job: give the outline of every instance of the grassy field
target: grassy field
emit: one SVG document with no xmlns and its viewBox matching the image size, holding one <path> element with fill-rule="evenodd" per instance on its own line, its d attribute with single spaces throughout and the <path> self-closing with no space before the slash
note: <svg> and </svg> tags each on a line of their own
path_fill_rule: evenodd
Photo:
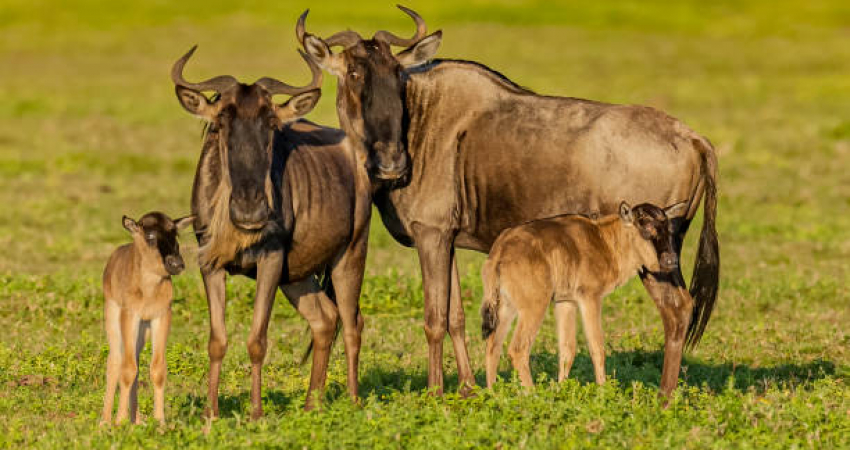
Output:
<svg viewBox="0 0 850 450">
<path fill-rule="evenodd" d="M 253 285 L 243 279 L 230 279 L 227 325 L 231 344 L 222 375 L 222 419 L 209 426 L 200 416 L 205 403 L 208 331 L 205 299 L 195 264 L 176 280 L 175 318 L 168 349 L 167 425 L 98 429 L 107 351 L 102 328 L 101 270 L 110 251 L 128 238 L 119 217 L 159 209 L 176 216 L 187 212 L 202 126 L 179 107 L 167 74 L 172 62 L 193 44 L 201 44 L 186 73 L 192 80 L 228 72 L 248 82 L 266 74 L 297 84 L 310 77 L 295 51 L 294 22 L 304 8 L 311 7 L 308 28 L 323 35 L 349 27 L 366 34 L 382 27 L 407 35 L 413 26 L 391 3 L 305 2 L 147 1 L 143 2 L 4 0 L 0 6 L 0 204 L 6 205 L 0 219 L 0 447 L 67 447 L 502 448 L 850 448 L 850 9 L 847 1 L 705 2 L 620 1 L 606 2 L 481 1 L 416 1 L 409 4 L 444 34 L 440 56 L 479 60 L 538 92 L 656 106 L 682 119 L 717 144 L 721 159 L 719 222 L 723 262 L 720 301 L 700 347 L 686 356 L 680 388 L 668 409 L 660 408 L 656 394 L 661 368 L 662 321 L 640 283 L 631 283 L 607 298 L 604 313 L 609 384 L 597 388 L 583 339 L 570 381 L 557 385 L 554 322 L 548 318 L 533 350 L 532 369 L 539 381 L 536 391 L 524 393 L 503 360 L 504 383 L 469 400 L 457 399 L 454 359 L 446 357 L 448 395 L 437 399 L 426 394 L 427 347 L 422 329 L 421 284 L 415 254 L 393 242 L 377 219 L 374 223 L 362 305 L 367 317 L 361 367 L 362 405 L 354 406 L 345 395 L 342 344 L 334 348 L 325 411 L 301 412 L 310 367 L 298 364 L 309 339 L 305 323 L 281 296 L 274 311 L 265 376 L 264 420 L 248 422 L 250 365 L 244 345 L 251 317 Z M 483 384 L 483 344 L 479 333 L 480 254 L 460 254 L 468 341 L 479 384 Z M 324 97 L 310 119 L 336 125 L 333 102 L 335 81 L 326 76 Z M 143 415 L 152 415 L 151 389 L 145 382 L 139 398 Z M 197 247 L 189 232 L 183 238 L 184 252 L 192 262 Z M 697 233 L 691 233 L 684 258 L 689 274 Z"/>
</svg>

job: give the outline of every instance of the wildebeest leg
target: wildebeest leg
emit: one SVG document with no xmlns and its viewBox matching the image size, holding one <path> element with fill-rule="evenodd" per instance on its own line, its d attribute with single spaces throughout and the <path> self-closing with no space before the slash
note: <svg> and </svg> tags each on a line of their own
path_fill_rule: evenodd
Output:
<svg viewBox="0 0 850 450">
<path fill-rule="evenodd" d="M 516 316 L 517 310 L 506 300 L 501 300 L 498 311 L 498 323 L 496 328 L 488 339 L 486 346 L 486 357 L 485 361 L 486 371 L 487 387 L 491 389 L 496 380 L 498 368 L 504 341 Z"/>
<path fill-rule="evenodd" d="M 319 401 L 325 384 L 330 353 L 339 316 L 336 307 L 331 300 L 321 289 L 315 277 L 310 277 L 303 281 L 283 286 L 281 289 L 290 302 L 307 321 L 311 329 L 313 342 L 311 375 L 309 388 L 305 405 L 305 410 L 312 410 Z"/>
<path fill-rule="evenodd" d="M 463 396 L 468 395 L 475 384 L 474 377 L 470 366 L 465 337 L 465 316 L 462 302 L 459 275 L 457 265 L 457 258 L 454 250 L 452 250 L 451 263 L 451 280 L 449 304 L 449 314 L 448 331 L 451 338 L 456 358 L 458 368 L 459 388 L 459 393 Z"/>
<path fill-rule="evenodd" d="M 591 358 L 594 368 L 595 380 L 597 384 L 602 385 L 605 381 L 605 355 L 601 315 L 602 301 L 600 296 L 589 296 L 579 301 L 579 308 L 582 318 L 583 326 Z"/>
<path fill-rule="evenodd" d="M 218 417 L 219 413 L 218 398 L 218 390 L 222 361 L 227 350 L 227 336 L 225 324 L 226 294 L 226 288 L 225 283 L 226 275 L 223 269 L 217 269 L 210 272 L 201 271 L 207 297 L 210 325 L 210 333 L 208 347 L 208 351 L 210 362 L 210 367 L 208 379 L 207 408 L 207 415 L 212 418 Z"/>
<path fill-rule="evenodd" d="M 113 300 L 106 299 L 104 311 L 104 323 L 109 349 L 107 361 L 106 388 L 104 398 L 104 404 L 101 419 L 101 424 L 107 424 L 111 422 L 115 394 L 118 386 L 123 352 L 123 347 L 120 324 L 120 317 L 121 309 Z"/>
<path fill-rule="evenodd" d="M 451 271 L 452 236 L 443 230 L 414 225 L 414 237 L 420 261 L 424 294 L 424 304 L 425 332 L 429 347 L 429 358 L 428 387 L 437 395 L 443 395 L 443 342 L 447 329 Z"/>
<path fill-rule="evenodd" d="M 568 376 L 576 354 L 577 345 L 576 340 L 576 303 L 569 300 L 562 300 L 554 302 L 554 313 L 556 322 L 559 351 L 559 364 L 558 381 L 562 383 Z"/>
<path fill-rule="evenodd" d="M 684 337 L 690 321 L 693 307 L 693 301 L 685 288 L 681 274 L 678 270 L 670 275 L 654 274 L 642 270 L 641 278 L 645 287 L 654 300 L 662 318 L 665 334 L 664 360 L 660 385 L 660 390 L 663 395 L 669 396 L 676 387 L 681 363 L 684 344 Z"/>
<path fill-rule="evenodd" d="M 356 401 L 358 397 L 358 378 L 359 356 L 361 345 L 361 335 L 365 320 L 360 312 L 359 302 L 366 260 L 366 247 L 367 241 L 365 237 L 346 251 L 332 269 L 331 276 L 341 322 L 348 369 L 347 378 L 348 390 L 352 399 Z"/>
<path fill-rule="evenodd" d="M 283 251 L 269 251 L 262 255 L 257 264 L 256 285 L 256 293 L 252 323 L 247 342 L 247 347 L 252 366 L 252 381 L 251 396 L 252 408 L 251 419 L 257 419 L 263 416 L 262 403 L 262 368 L 267 349 L 267 332 L 275 295 L 281 276 L 284 256 Z"/>
<path fill-rule="evenodd" d="M 533 387 L 533 380 L 531 374 L 529 361 L 531 348 L 544 318 L 548 302 L 535 303 L 533 297 L 529 298 L 529 293 L 520 292 L 524 290 L 515 285 L 510 294 L 511 302 L 517 307 L 519 314 L 517 325 L 508 350 L 515 370 L 518 372 L 522 385 L 526 387 Z M 532 285 L 528 286 L 529 290 L 533 289 Z"/>
<path fill-rule="evenodd" d="M 137 374 L 138 370 L 136 357 L 137 341 L 140 328 L 140 318 L 130 311 L 124 310 L 120 312 L 120 323 L 123 346 L 123 351 L 120 375 L 120 382 L 119 404 L 116 416 L 116 424 L 127 420 L 131 401 L 131 391 L 134 383 L 137 379 Z"/>
<path fill-rule="evenodd" d="M 166 343 L 169 332 L 171 321 L 171 311 L 170 309 L 160 317 L 151 320 L 151 331 L 152 356 L 150 364 L 150 375 L 154 393 L 154 417 L 161 424 L 165 425 L 164 404 L 164 389 L 167 375 L 166 358 Z"/>
</svg>

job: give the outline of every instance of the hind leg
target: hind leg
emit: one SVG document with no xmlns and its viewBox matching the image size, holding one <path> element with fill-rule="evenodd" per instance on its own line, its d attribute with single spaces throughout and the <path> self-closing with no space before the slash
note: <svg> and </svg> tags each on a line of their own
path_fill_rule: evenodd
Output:
<svg viewBox="0 0 850 450">
<path fill-rule="evenodd" d="M 533 381 L 530 370 L 530 365 L 529 361 L 531 348 L 545 315 L 547 304 L 543 302 L 543 307 L 522 300 L 515 295 L 516 300 L 515 304 L 522 305 L 519 309 L 517 327 L 512 338 L 509 348 L 509 352 L 514 368 L 519 374 L 522 385 L 526 387 L 533 387 Z"/>
<path fill-rule="evenodd" d="M 517 314 L 516 310 L 510 303 L 506 296 L 502 296 L 498 312 L 498 324 L 496 328 L 487 340 L 485 362 L 487 387 L 491 389 L 496 380 L 499 361 L 501 356 L 502 348 L 505 339 Z"/>
<path fill-rule="evenodd" d="M 305 405 L 305 410 L 310 410 L 316 407 L 325 384 L 331 348 L 339 315 L 336 307 L 330 299 L 320 288 L 314 276 L 303 281 L 283 286 L 281 289 L 290 302 L 307 321 L 311 329 L 313 342 L 310 384 Z"/>
<path fill-rule="evenodd" d="M 107 424 L 111 422 L 115 395 L 119 381 L 123 351 L 123 343 L 121 338 L 120 317 L 120 307 L 114 302 L 107 298 L 104 311 L 104 323 L 109 349 L 107 360 L 106 382 L 103 408 L 101 418 L 101 424 Z"/>
<path fill-rule="evenodd" d="M 595 296 L 579 301 L 579 308 L 581 312 L 584 330 L 588 345 L 591 358 L 594 368 L 595 380 L 597 384 L 602 385 L 605 381 L 605 360 L 604 341 L 602 329 L 601 310 L 601 297 Z"/>
<path fill-rule="evenodd" d="M 559 350 L 559 364 L 558 381 L 562 383 L 568 376 L 576 354 L 576 303 L 568 300 L 554 302 L 554 309 L 557 331 Z"/>
<path fill-rule="evenodd" d="M 361 336 L 364 325 L 364 319 L 360 311 L 359 302 L 366 261 L 366 239 L 364 238 L 359 242 L 351 246 L 342 256 L 331 271 L 331 277 L 339 314 L 342 324 L 342 329 L 347 365 L 347 382 L 349 394 L 353 400 L 357 401 L 359 388 L 358 383 L 359 357 L 361 346 Z"/>
</svg>

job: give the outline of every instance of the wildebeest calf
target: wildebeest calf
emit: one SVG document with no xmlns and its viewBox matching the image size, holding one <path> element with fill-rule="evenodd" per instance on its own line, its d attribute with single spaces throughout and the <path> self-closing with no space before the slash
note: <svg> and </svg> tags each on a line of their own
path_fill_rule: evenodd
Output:
<svg viewBox="0 0 850 450">
<path fill-rule="evenodd" d="M 171 304 L 173 294 L 171 276 L 179 274 L 185 267 L 177 241 L 178 230 L 191 223 L 193 217 L 186 217 L 173 221 L 163 213 L 153 212 L 144 215 L 139 221 L 123 216 L 123 225 L 131 234 L 133 242 L 117 248 L 112 254 L 106 266 L 103 276 L 103 289 L 105 301 L 104 320 L 109 347 L 106 388 L 101 423 L 111 422 L 114 397 L 117 386 L 121 386 L 116 423 L 127 419 L 129 410 L 130 420 L 134 423 L 140 423 L 137 399 L 139 354 L 144 345 L 146 332 L 149 327 L 152 337 L 151 379 L 154 391 L 154 416 L 160 423 L 164 423 L 164 385 L 166 377 L 165 346 L 171 319 Z"/>
<path fill-rule="evenodd" d="M 597 383 L 605 382 L 603 336 L 601 326 L 601 305 L 603 297 L 643 270 L 655 273 L 677 271 L 678 260 L 669 218 L 683 214 L 687 206 L 682 202 L 665 209 L 646 203 L 631 207 L 623 201 L 619 208 L 619 215 L 612 215 L 596 220 L 576 215 L 562 216 L 529 222 L 502 232 L 494 244 L 482 271 L 484 294 L 481 310 L 483 337 L 487 339 L 486 360 L 487 384 L 490 388 L 494 384 L 503 342 L 515 317 L 519 315 L 518 324 L 509 348 L 509 354 L 524 386 L 533 386 L 529 365 L 530 350 L 550 302 L 554 301 L 559 347 L 559 382 L 567 377 L 576 353 L 575 319 L 577 306 L 581 314 Z M 683 298 L 692 298 L 683 286 Z"/>
</svg>

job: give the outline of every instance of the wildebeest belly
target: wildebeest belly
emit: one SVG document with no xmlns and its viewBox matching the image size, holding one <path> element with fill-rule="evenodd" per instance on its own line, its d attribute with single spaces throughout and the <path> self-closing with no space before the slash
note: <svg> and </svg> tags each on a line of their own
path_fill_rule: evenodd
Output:
<svg viewBox="0 0 850 450">
<path fill-rule="evenodd" d="M 700 156 L 689 140 L 689 130 L 666 116 L 648 109 L 648 117 L 630 117 L 632 107 L 611 107 L 612 111 L 579 128 L 551 124 L 549 128 L 529 125 L 521 121 L 494 121 L 480 123 L 464 140 L 458 167 L 461 221 L 456 245 L 486 252 L 503 229 L 529 221 L 564 214 L 602 215 L 615 213 L 620 202 L 626 201 L 633 205 L 646 202 L 662 207 L 690 199 L 697 193 L 700 176 Z"/>
</svg>

